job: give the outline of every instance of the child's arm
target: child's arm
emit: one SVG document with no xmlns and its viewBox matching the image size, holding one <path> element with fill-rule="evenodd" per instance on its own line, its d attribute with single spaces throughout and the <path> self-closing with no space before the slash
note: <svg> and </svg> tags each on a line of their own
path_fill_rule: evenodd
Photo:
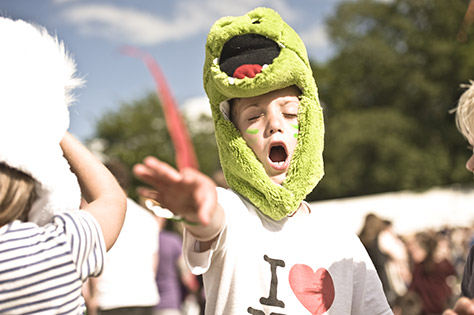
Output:
<svg viewBox="0 0 474 315">
<path fill-rule="evenodd" d="M 140 189 L 139 193 L 145 197 L 154 199 L 159 202 L 161 206 L 181 216 L 188 221 L 199 223 L 196 225 L 185 225 L 191 234 L 201 241 L 201 249 L 204 249 L 216 238 L 223 228 L 224 224 L 224 211 L 217 202 L 217 197 L 216 186 L 212 180 L 198 171 L 190 168 L 179 172 L 167 164 L 162 162 L 155 158 L 151 157 L 147 157 L 142 164 L 135 165 L 134 172 L 136 176 L 153 187 L 157 191 L 155 192 L 145 189 Z"/>
<path fill-rule="evenodd" d="M 126 198 L 123 191 L 113 176 L 101 162 L 94 157 L 92 153 L 70 134 L 66 133 L 61 142 L 61 146 L 65 157 L 69 163 L 73 172 L 77 175 L 81 190 L 82 196 L 89 203 L 82 208 L 90 213 L 96 218 L 100 225 L 104 236 L 107 250 L 111 248 L 119 234 L 124 220 L 126 209 Z"/>
</svg>

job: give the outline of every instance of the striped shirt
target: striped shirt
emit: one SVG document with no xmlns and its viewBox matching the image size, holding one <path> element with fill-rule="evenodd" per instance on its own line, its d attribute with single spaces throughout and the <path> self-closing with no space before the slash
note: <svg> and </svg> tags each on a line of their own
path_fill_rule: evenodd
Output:
<svg viewBox="0 0 474 315">
<path fill-rule="evenodd" d="M 85 310 L 85 304 L 81 292 L 83 282 L 90 276 L 96 276 L 101 273 L 104 265 L 105 245 L 100 227 L 94 217 L 85 211 L 73 211 L 59 214 L 54 217 L 52 223 L 40 227 L 33 223 L 16 221 L 0 227 L 0 314 L 83 314 Z"/>
</svg>

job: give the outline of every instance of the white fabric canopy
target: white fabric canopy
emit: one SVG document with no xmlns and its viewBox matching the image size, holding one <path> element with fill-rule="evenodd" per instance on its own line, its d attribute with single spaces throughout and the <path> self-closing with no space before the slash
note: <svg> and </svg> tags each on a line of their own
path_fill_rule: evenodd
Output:
<svg viewBox="0 0 474 315">
<path fill-rule="evenodd" d="M 434 188 L 425 192 L 419 193 L 406 191 L 381 194 L 316 202 L 310 203 L 315 211 L 323 211 L 328 220 L 332 221 L 331 224 L 338 224 L 358 234 L 363 224 L 365 217 L 368 213 L 373 213 L 384 219 L 392 221 L 394 232 L 403 235 L 410 234 L 431 228 L 439 229 L 445 226 L 471 226 L 474 222 L 474 189 L 470 190 L 447 188 Z"/>
</svg>

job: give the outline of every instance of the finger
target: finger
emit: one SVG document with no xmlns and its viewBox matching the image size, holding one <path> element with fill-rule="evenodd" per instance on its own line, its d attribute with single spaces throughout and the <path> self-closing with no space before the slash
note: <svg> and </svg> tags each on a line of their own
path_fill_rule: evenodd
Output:
<svg viewBox="0 0 474 315">
<path fill-rule="evenodd" d="M 155 178 L 153 171 L 143 164 L 135 164 L 132 170 L 134 175 L 141 181 L 150 185 L 156 189 L 159 190 L 163 183 L 160 182 L 159 178 Z"/>
<path fill-rule="evenodd" d="M 137 187 L 136 191 L 139 196 L 143 199 L 143 203 L 145 207 L 152 211 L 155 206 L 160 207 L 164 207 L 163 204 L 162 196 L 159 192 L 142 187 Z"/>
<path fill-rule="evenodd" d="M 160 199 L 160 195 L 159 192 L 143 187 L 137 187 L 137 189 L 136 190 L 139 195 L 147 199 L 151 199 L 157 201 Z"/>
<path fill-rule="evenodd" d="M 133 171 L 133 173 L 136 177 L 141 178 L 148 176 L 151 176 L 151 170 L 143 164 L 137 163 L 139 164 L 135 164 L 132 169 Z"/>
<path fill-rule="evenodd" d="M 138 164 L 134 166 L 133 171 L 136 176 L 143 181 L 152 186 L 158 190 L 166 189 L 171 185 L 177 184 L 181 180 L 181 176 L 174 168 L 167 164 L 153 157 L 147 157 L 142 164 Z"/>
<path fill-rule="evenodd" d="M 154 157 L 150 156 L 144 159 L 144 165 L 150 169 L 154 176 L 164 181 L 173 182 L 178 182 L 181 180 L 181 176 L 179 172 L 174 168 L 168 164 L 159 160 Z"/>
<path fill-rule="evenodd" d="M 145 198 L 144 202 L 144 206 L 149 210 L 153 212 L 156 216 L 166 218 L 170 218 L 176 214 L 169 209 L 166 205 L 165 200 L 159 192 L 142 187 L 138 187 L 137 192 L 144 198 Z"/>
<path fill-rule="evenodd" d="M 459 315 L 452 310 L 448 309 L 449 310 L 445 310 L 442 314 L 443 315 Z"/>
</svg>

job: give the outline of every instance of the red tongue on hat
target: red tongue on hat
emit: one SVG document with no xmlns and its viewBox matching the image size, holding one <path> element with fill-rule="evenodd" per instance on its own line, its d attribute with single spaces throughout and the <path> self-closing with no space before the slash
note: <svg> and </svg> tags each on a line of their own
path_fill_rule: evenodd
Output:
<svg viewBox="0 0 474 315">
<path fill-rule="evenodd" d="M 256 74 L 260 73 L 262 68 L 262 66 L 258 64 L 245 64 L 243 65 L 238 67 L 234 72 L 233 77 L 240 79 L 244 79 L 245 77 L 252 78 L 256 76 Z"/>
</svg>

